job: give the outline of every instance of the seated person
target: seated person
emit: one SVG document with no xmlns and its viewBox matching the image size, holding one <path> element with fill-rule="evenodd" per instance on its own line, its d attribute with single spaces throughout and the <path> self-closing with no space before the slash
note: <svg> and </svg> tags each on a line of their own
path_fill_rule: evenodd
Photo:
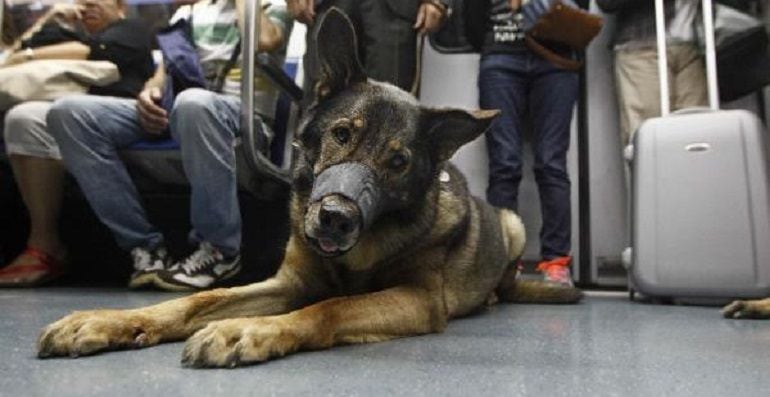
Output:
<svg viewBox="0 0 770 397">
<path fill-rule="evenodd" d="M 91 88 L 90 94 L 133 98 L 141 90 L 143 82 L 152 75 L 154 66 L 151 55 L 151 37 L 140 21 L 123 18 L 123 0 L 77 0 L 75 4 L 56 4 L 11 47 L 13 52 L 6 58 L 6 64 L 16 64 L 38 59 L 73 59 L 106 60 L 116 64 L 121 75 L 121 80 L 108 86 Z M 50 280 L 63 272 L 66 259 L 66 250 L 57 231 L 64 173 L 58 146 L 46 127 L 46 116 L 51 106 L 50 102 L 36 101 L 19 104 L 8 111 L 5 117 L 4 133 L 7 152 L 23 200 L 29 212 L 31 227 L 26 250 L 9 265 L 0 270 L 0 286 L 19 286 L 34 285 Z M 62 24 L 72 28 L 63 28 Z"/>
<path fill-rule="evenodd" d="M 239 70 L 224 71 L 218 66 L 227 63 L 238 46 L 239 34 L 244 8 L 241 0 L 201 0 L 193 5 L 180 8 L 172 18 L 172 22 L 192 14 L 194 44 L 204 71 L 214 70 L 228 75 L 221 93 L 195 88 L 184 90 L 176 98 L 169 113 L 160 106 L 163 84 L 167 77 L 160 66 L 136 99 L 84 95 L 65 98 L 55 103 L 48 116 L 49 127 L 60 146 L 66 167 L 73 174 L 98 217 L 110 228 L 120 247 L 131 252 L 135 270 L 129 283 L 130 288 L 151 287 L 179 291 L 207 288 L 238 273 L 240 269 L 241 221 L 237 192 L 234 146 L 240 123 Z M 180 145 L 184 170 L 191 187 L 191 240 L 198 248 L 186 258 L 174 263 L 167 257 L 163 234 L 148 221 L 137 191 L 117 151 L 145 137 L 160 136 L 167 128 Z M 290 33 L 291 23 L 284 6 L 268 5 L 263 10 L 257 50 L 283 56 Z M 258 114 L 272 114 L 277 94 L 269 100 L 258 95 L 262 100 L 255 100 Z M 266 82 L 256 77 L 255 88 L 263 87 Z M 214 74 L 206 77 L 212 82 L 222 75 Z"/>
</svg>

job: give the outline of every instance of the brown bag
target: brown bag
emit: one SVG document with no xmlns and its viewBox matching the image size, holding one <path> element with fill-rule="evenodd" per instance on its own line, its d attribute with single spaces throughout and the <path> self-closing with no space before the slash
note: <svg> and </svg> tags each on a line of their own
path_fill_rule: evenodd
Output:
<svg viewBox="0 0 770 397">
<path fill-rule="evenodd" d="M 559 1 L 555 1 L 547 12 L 540 17 L 532 28 L 526 35 L 525 42 L 532 51 L 560 67 L 570 70 L 577 70 L 582 66 L 582 62 L 565 57 L 551 50 L 541 43 L 545 41 L 562 44 L 576 50 L 584 50 L 588 45 L 601 31 L 603 24 L 603 20 L 600 16 L 592 14 L 581 9 L 568 6 Z"/>
</svg>

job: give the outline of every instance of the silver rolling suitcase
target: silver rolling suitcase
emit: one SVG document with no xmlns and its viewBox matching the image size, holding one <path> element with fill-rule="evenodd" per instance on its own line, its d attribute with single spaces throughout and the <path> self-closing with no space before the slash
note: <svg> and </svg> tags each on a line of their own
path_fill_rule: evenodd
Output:
<svg viewBox="0 0 770 397">
<path fill-rule="evenodd" d="M 768 174 L 768 135 L 755 114 L 740 110 L 719 111 L 714 50 L 711 0 L 703 0 L 704 25 L 707 38 L 706 56 L 710 109 L 688 109 L 669 115 L 667 73 L 660 73 L 663 116 L 645 121 L 635 135 L 633 143 L 626 151 L 631 167 L 631 248 L 624 253 L 624 260 L 629 267 L 629 277 L 632 300 L 635 291 L 652 298 L 705 299 L 716 302 L 725 299 L 770 296 L 770 184 Z M 659 72 L 666 70 L 665 34 L 662 0 L 656 0 L 658 32 Z"/>
</svg>

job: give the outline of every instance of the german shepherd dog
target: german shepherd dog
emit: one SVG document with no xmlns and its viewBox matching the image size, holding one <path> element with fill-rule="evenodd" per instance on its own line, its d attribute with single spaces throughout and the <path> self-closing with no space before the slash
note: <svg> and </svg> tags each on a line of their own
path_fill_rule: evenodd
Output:
<svg viewBox="0 0 770 397">
<path fill-rule="evenodd" d="M 512 262 L 522 254 L 525 238 L 522 222 L 512 211 L 496 209 L 469 195 L 463 176 L 447 161 L 457 149 L 484 132 L 498 112 L 431 109 L 420 106 L 414 98 L 391 85 L 368 80 L 358 60 L 354 28 L 346 16 L 334 8 L 323 16 L 316 35 L 321 73 L 314 90 L 315 100 L 300 125 L 290 204 L 291 232 L 280 268 L 272 278 L 247 286 L 207 291 L 147 307 L 130 310 L 101 310 L 76 312 L 44 328 L 38 340 L 38 357 L 88 355 L 107 350 L 144 347 L 187 339 L 182 356 L 182 365 L 196 367 L 231 367 L 264 361 L 300 350 L 322 349 L 341 344 L 363 343 L 443 331 L 449 319 L 466 315 L 496 301 L 571 303 L 581 299 L 581 291 L 537 281 L 516 281 Z"/>
</svg>

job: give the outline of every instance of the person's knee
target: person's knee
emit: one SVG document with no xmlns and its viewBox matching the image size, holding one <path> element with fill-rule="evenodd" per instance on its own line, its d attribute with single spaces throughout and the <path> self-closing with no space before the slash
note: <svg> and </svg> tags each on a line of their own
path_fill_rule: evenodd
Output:
<svg viewBox="0 0 770 397">
<path fill-rule="evenodd" d="M 222 139 L 229 140 L 234 138 L 233 126 L 236 122 L 230 118 L 230 112 L 223 112 L 222 99 L 212 92 L 201 89 L 188 89 L 179 94 L 176 99 L 173 109 L 170 115 L 170 126 L 172 136 L 183 146 L 196 142 L 203 142 Z"/>
<path fill-rule="evenodd" d="M 215 94 L 212 92 L 204 89 L 196 88 L 192 88 L 183 91 L 176 96 L 171 114 L 171 119 L 176 119 L 180 117 L 195 117 L 195 116 L 211 110 L 215 102 Z"/>
<path fill-rule="evenodd" d="M 20 104 L 10 109 L 5 116 L 4 124 L 4 138 L 5 142 L 13 142 L 27 135 L 30 130 L 41 124 L 44 120 L 44 115 L 39 114 L 30 104 Z"/>
<path fill-rule="evenodd" d="M 63 139 L 66 141 L 70 134 L 77 135 L 85 130 L 82 128 L 72 128 L 71 124 L 76 120 L 82 118 L 79 113 L 85 112 L 88 107 L 89 102 L 86 97 L 76 96 L 62 98 L 55 101 L 46 116 L 46 122 L 49 127 L 49 131 L 60 143 Z"/>
</svg>

